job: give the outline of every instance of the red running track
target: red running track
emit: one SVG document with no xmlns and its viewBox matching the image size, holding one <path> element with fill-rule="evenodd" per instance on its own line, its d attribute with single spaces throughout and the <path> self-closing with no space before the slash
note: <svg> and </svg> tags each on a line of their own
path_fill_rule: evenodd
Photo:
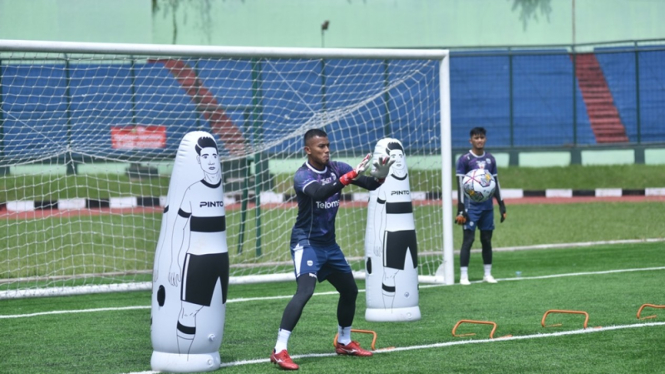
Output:
<svg viewBox="0 0 665 374">
<path fill-rule="evenodd" d="M 64 218 L 80 216 L 93 216 L 111 214 L 150 214 L 163 212 L 163 207 L 138 207 L 134 208 L 111 209 L 107 208 L 67 210 L 47 209 L 23 212 L 12 212 L 8 211 L 4 208 L 0 209 L 0 219 L 12 219 L 16 220 L 37 219 L 60 217 Z M 627 202 L 665 202 L 665 196 L 624 196 L 622 197 L 577 197 L 565 198 L 543 197 L 530 197 L 510 199 L 505 200 L 507 206 L 513 205 L 534 204 L 570 204 L 583 203 L 606 202 L 624 203 Z M 278 207 L 287 208 L 296 208 L 296 203 L 285 203 L 283 204 L 268 204 L 262 205 L 266 208 L 274 208 Z M 361 207 L 366 206 L 366 202 L 343 202 L 339 205 L 343 208 L 350 207 Z M 417 206 L 440 204 L 440 201 L 434 200 L 417 200 L 412 203 Z M 240 204 L 233 204 L 226 207 L 227 210 L 240 210 Z M 249 204 L 248 209 L 254 208 L 253 204 Z M 456 207 L 456 200 L 452 200 L 453 203 Z"/>
</svg>

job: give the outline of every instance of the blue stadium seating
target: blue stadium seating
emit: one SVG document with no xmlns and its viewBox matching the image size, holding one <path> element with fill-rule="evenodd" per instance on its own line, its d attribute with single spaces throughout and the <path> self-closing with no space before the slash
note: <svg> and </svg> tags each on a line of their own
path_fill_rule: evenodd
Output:
<svg viewBox="0 0 665 374">
<path fill-rule="evenodd" d="M 408 76 L 406 61 L 383 62 L 360 63 L 340 60 L 286 60 L 252 65 L 252 60 L 185 60 L 250 142 L 281 138 L 287 141 L 270 145 L 270 152 L 297 151 L 302 148 L 297 128 L 307 123 L 326 124 L 336 151 L 357 153 L 383 135 L 386 128 L 416 155 L 439 150 L 438 98 L 423 96 L 422 85 L 438 85 L 436 64 L 423 62 L 423 80 Z M 152 62 L 137 63 L 133 65 L 105 64 L 70 65 L 69 75 L 62 64 L 3 64 L 1 68 L 4 151 L 6 155 L 64 147 L 69 144 L 73 150 L 94 148 L 96 155 L 133 156 L 136 151 L 112 150 L 110 136 L 99 137 L 99 133 L 110 134 L 110 127 L 131 124 L 167 126 L 167 149 L 147 151 L 167 156 L 172 154 L 186 131 L 211 128 L 187 92 L 163 64 Z M 503 52 L 453 53 L 450 61 L 452 138 L 454 148 L 467 148 L 470 127 L 482 126 L 488 129 L 489 147 L 561 147 L 596 144 L 584 102 L 573 75 L 574 71 L 569 54 L 561 50 L 540 53 L 514 53 L 512 57 Z M 640 52 L 640 129 L 642 142 L 665 141 L 665 135 L 659 121 L 665 113 L 665 69 L 661 68 L 665 51 L 645 50 Z M 634 53 L 602 53 L 596 53 L 631 142 L 637 142 L 637 132 Z M 388 84 L 395 84 L 386 95 L 371 96 Z M 252 84 L 253 74 L 260 74 L 262 85 Z M 352 111 L 338 112 L 349 105 L 357 105 Z M 433 123 L 426 132 L 418 124 Z M 328 113 L 327 118 L 321 115 L 324 107 Z M 573 92 L 576 97 L 575 107 L 572 100 Z M 259 128 L 251 123 L 263 123 Z"/>
<path fill-rule="evenodd" d="M 644 143 L 665 141 L 665 133 L 662 129 L 662 119 L 665 114 L 665 72 L 663 68 L 663 59 L 665 59 L 665 51 L 647 48 L 639 48 L 639 79 L 640 121 L 638 130 L 637 111 L 636 72 L 635 65 L 636 57 L 634 52 L 618 52 L 616 48 L 596 48 L 596 56 L 600 64 L 613 97 L 614 101 L 631 142 L 638 142 L 638 131 L 640 135 L 640 142 Z"/>
</svg>

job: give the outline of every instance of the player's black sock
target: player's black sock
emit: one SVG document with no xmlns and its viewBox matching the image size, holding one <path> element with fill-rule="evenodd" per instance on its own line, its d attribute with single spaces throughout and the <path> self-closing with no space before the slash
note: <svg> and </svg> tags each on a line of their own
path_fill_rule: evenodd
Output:
<svg viewBox="0 0 665 374">
<path fill-rule="evenodd" d="M 339 273 L 330 275 L 327 279 L 336 289 L 340 294 L 338 305 L 337 314 L 338 322 L 340 326 L 345 327 L 352 326 L 355 313 L 357 294 L 358 296 L 358 289 L 352 274 L 350 273 Z"/>
<path fill-rule="evenodd" d="M 313 295 L 317 280 L 316 276 L 312 276 L 309 274 L 303 274 L 297 278 L 297 289 L 296 293 L 288 304 L 284 311 L 280 326 L 280 329 L 284 330 L 293 331 L 303 311 L 304 307 L 311 297 Z"/>
<path fill-rule="evenodd" d="M 492 246 L 491 241 L 493 232 L 492 230 L 480 231 L 480 238 L 482 246 L 482 254 L 483 262 L 486 266 L 492 264 Z"/>
<path fill-rule="evenodd" d="M 460 267 L 468 267 L 470 260 L 470 253 L 472 245 L 474 241 L 475 231 L 469 230 L 463 230 L 463 241 L 460 252 Z"/>
</svg>

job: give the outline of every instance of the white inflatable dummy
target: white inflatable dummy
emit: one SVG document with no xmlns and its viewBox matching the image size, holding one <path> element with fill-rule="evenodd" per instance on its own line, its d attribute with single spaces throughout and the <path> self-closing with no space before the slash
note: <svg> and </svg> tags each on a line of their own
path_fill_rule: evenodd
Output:
<svg viewBox="0 0 665 374">
<path fill-rule="evenodd" d="M 229 275 L 229 263 L 226 236 L 226 224 L 221 166 L 216 142 L 209 133 L 198 131 L 186 134 L 179 145 L 170 182 L 156 251 L 153 275 L 151 334 L 153 349 L 151 364 L 153 370 L 171 372 L 199 372 L 219 369 L 221 363 L 219 349 L 222 341 L 225 316 L 225 306 Z"/>
<path fill-rule="evenodd" d="M 367 307 L 365 317 L 367 321 L 406 321 L 419 320 L 421 316 L 419 306 L 417 255 L 417 242 L 406 160 L 402 144 L 399 140 L 391 138 L 383 138 L 377 144 L 372 158 L 388 155 L 396 162 L 391 166 L 390 172 L 382 186 L 369 194 L 368 215 L 365 242 L 366 288 L 366 301 Z"/>
</svg>

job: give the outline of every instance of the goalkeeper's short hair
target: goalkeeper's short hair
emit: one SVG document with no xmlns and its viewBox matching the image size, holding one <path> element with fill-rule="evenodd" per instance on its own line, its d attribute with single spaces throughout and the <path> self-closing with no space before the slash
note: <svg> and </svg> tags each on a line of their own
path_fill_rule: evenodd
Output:
<svg viewBox="0 0 665 374">
<path fill-rule="evenodd" d="M 486 136 L 486 129 L 483 127 L 475 127 L 470 130 L 470 137 L 472 137 L 476 135 L 481 135 Z"/>
<path fill-rule="evenodd" d="M 305 146 L 306 145 L 308 140 L 314 137 L 326 137 L 328 136 L 326 132 L 324 130 L 320 129 L 309 129 L 305 134 L 303 139 L 304 141 Z"/>
</svg>

